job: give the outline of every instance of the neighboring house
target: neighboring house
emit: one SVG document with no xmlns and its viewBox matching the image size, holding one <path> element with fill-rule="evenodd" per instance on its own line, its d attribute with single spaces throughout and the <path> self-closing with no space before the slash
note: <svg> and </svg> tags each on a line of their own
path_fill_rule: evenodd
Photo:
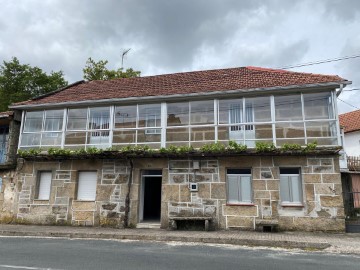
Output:
<svg viewBox="0 0 360 270">
<path fill-rule="evenodd" d="M 14 189 L 14 179 L 16 163 L 16 153 L 18 144 L 18 140 L 20 127 L 20 121 L 15 121 L 14 113 L 9 111 L 10 112 L 0 112 L 0 221 L 4 220 L 11 215 L 12 207 L 12 198 L 6 195 L 12 194 Z"/>
<path fill-rule="evenodd" d="M 360 110 L 355 111 L 339 115 L 340 126 L 343 128 L 343 142 L 345 154 L 346 166 L 342 166 L 342 179 L 344 196 L 345 210 L 347 218 L 347 226 L 348 230 L 353 232 L 355 231 L 360 232 Z"/>
<path fill-rule="evenodd" d="M 18 166 L 16 188 L 16 218 L 35 223 L 62 223 L 75 225 L 150 226 L 168 228 L 169 224 L 194 219 L 199 222 L 209 218 L 213 227 L 221 229 L 267 230 L 276 225 L 281 230 L 310 230 L 343 231 L 345 227 L 343 201 L 339 166 L 338 149 L 341 144 L 336 104 L 336 90 L 351 83 L 340 77 L 252 67 L 243 67 L 104 81 L 79 82 L 58 91 L 24 102 L 13 104 L 12 110 L 23 113 L 19 147 L 23 152 L 32 149 L 86 149 L 90 152 L 96 152 L 92 147 L 101 148 L 148 147 L 155 150 L 144 154 L 128 155 L 108 150 L 101 154 L 87 155 L 80 151 L 77 155 L 66 155 L 66 151 L 51 151 L 26 156 Z M 249 147 L 242 153 L 208 150 L 215 145 L 197 150 L 169 153 L 165 148 L 176 149 L 181 146 L 191 146 L 195 149 L 217 142 L 228 146 L 230 140 Z M 319 145 L 317 151 L 273 151 L 262 153 L 257 143 L 279 147 L 290 143 L 304 146 L 315 141 Z"/>
</svg>

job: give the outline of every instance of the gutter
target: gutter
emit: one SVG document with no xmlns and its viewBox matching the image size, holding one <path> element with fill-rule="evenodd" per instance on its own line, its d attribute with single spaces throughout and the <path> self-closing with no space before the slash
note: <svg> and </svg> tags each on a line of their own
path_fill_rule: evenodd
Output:
<svg viewBox="0 0 360 270">
<path fill-rule="evenodd" d="M 128 104 L 132 102 L 132 103 L 136 103 L 140 100 L 149 102 L 185 99 L 191 97 L 195 98 L 212 97 L 228 97 L 232 95 L 244 94 L 249 95 L 254 95 L 259 93 L 278 92 L 284 93 L 286 90 L 290 92 L 297 90 L 308 90 L 322 88 L 338 87 L 342 85 L 345 85 L 353 83 L 350 81 L 343 81 L 339 82 L 319 83 L 314 84 L 271 87 L 267 88 L 240 89 L 223 91 L 203 92 L 183 94 L 168 95 L 150 96 L 140 97 L 118 98 L 80 101 L 38 104 L 26 105 L 28 104 L 20 105 L 13 105 L 8 108 L 15 109 L 35 109 L 39 108 L 43 109 L 50 108 L 57 108 L 94 105 L 107 105 L 115 103 L 124 103 Z"/>
</svg>

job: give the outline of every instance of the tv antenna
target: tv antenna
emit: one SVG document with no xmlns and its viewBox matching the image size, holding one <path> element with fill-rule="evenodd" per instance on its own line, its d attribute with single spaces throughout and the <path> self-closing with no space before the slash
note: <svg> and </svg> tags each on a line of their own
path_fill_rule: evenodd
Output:
<svg viewBox="0 0 360 270">
<path fill-rule="evenodd" d="M 128 49 L 123 51 L 122 53 L 121 68 L 123 68 L 123 62 L 125 55 L 132 49 L 130 48 Z"/>
</svg>

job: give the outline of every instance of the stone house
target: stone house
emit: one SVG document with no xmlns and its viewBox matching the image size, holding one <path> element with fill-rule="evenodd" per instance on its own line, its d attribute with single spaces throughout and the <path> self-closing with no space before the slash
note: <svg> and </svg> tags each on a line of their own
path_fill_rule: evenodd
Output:
<svg viewBox="0 0 360 270">
<path fill-rule="evenodd" d="M 14 210 L 12 207 L 14 200 L 13 194 L 14 186 L 14 179 L 16 163 L 16 153 L 18 144 L 18 140 L 20 127 L 20 121 L 16 121 L 15 118 L 14 113 L 9 111 L 10 112 L 0 112 L 0 213 L 1 219 L 5 221 L 13 216 Z"/>
<path fill-rule="evenodd" d="M 59 223 L 88 226 L 145 227 L 168 228 L 170 223 L 207 222 L 215 229 L 263 230 L 277 226 L 279 230 L 343 231 L 345 226 L 338 153 L 341 144 L 335 92 L 351 82 L 336 76 L 294 72 L 254 67 L 226 69 L 201 71 L 105 81 L 81 81 L 47 95 L 12 105 L 14 111 L 22 114 L 19 148 L 22 157 L 17 167 L 14 194 L 17 200 L 14 204 L 16 218 L 25 222 L 48 224 Z M 316 140 L 317 148 L 307 151 Z M 242 151 L 233 151 L 234 146 Z"/>
<path fill-rule="evenodd" d="M 360 232 L 360 110 L 350 112 L 339 115 L 339 120 L 342 130 L 344 150 L 344 165 L 340 167 L 341 169 L 344 198 L 345 213 L 347 218 L 346 223 L 347 231 L 352 232 Z"/>
</svg>

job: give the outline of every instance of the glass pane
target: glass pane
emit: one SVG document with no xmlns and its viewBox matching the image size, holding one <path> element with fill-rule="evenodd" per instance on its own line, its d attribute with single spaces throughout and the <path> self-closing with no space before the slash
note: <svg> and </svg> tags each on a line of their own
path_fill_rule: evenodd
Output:
<svg viewBox="0 0 360 270">
<path fill-rule="evenodd" d="M 277 123 L 276 126 L 276 137 L 279 138 L 298 138 L 305 137 L 304 126 L 304 124 L 302 123 Z"/>
<path fill-rule="evenodd" d="M 129 143 L 129 144 L 137 142 L 136 141 L 136 130 L 119 130 L 113 132 L 113 143 Z"/>
<path fill-rule="evenodd" d="M 226 127 L 218 126 L 218 140 L 229 140 L 229 127 Z M 231 140 L 236 140 L 235 138 Z"/>
<path fill-rule="evenodd" d="M 43 112 L 44 111 L 37 111 L 35 112 L 26 112 L 25 122 L 24 127 L 24 132 L 39 132 L 42 130 Z"/>
<path fill-rule="evenodd" d="M 189 129 L 187 128 L 168 128 L 166 131 L 166 141 L 169 142 L 185 141 L 189 141 Z"/>
<path fill-rule="evenodd" d="M 214 124 L 214 103 L 213 99 L 208 101 L 198 101 L 190 102 L 191 111 L 191 115 L 190 120 L 191 125 L 213 124 Z"/>
<path fill-rule="evenodd" d="M 166 147 L 173 146 L 179 147 L 180 146 L 189 146 L 189 142 L 168 142 L 167 144 L 166 142 Z"/>
<path fill-rule="evenodd" d="M 242 99 L 235 99 L 233 100 L 219 100 L 219 120 L 218 118 L 219 124 L 243 123 L 243 103 Z"/>
<path fill-rule="evenodd" d="M 271 121 L 271 120 L 270 97 L 259 97 L 255 98 L 246 98 L 245 101 L 245 121 L 248 122 L 267 122 Z"/>
<path fill-rule="evenodd" d="M 87 135 L 88 137 L 87 142 L 88 146 L 89 144 L 94 145 L 108 145 L 109 143 L 109 131 L 94 131 L 92 132 L 88 132 Z"/>
<path fill-rule="evenodd" d="M 131 106 L 126 106 L 116 107 L 115 110 L 115 128 L 136 128 L 137 107 L 136 105 L 135 105 Z"/>
<path fill-rule="evenodd" d="M 241 176 L 241 190 L 240 188 L 241 196 L 241 200 L 242 202 L 246 202 L 250 203 L 252 202 L 251 189 L 251 177 L 249 176 Z"/>
<path fill-rule="evenodd" d="M 31 133 L 29 134 L 23 133 L 21 139 L 21 145 L 24 146 L 40 146 L 40 142 L 41 134 Z"/>
<path fill-rule="evenodd" d="M 276 121 L 283 121 L 298 120 L 302 120 L 302 114 L 301 95 L 299 94 L 295 95 L 283 96 L 275 96 L 275 115 Z"/>
<path fill-rule="evenodd" d="M 281 146 L 286 143 L 287 144 L 294 144 L 305 145 L 305 139 L 278 139 L 277 138 L 276 143 L 277 146 Z"/>
<path fill-rule="evenodd" d="M 150 127 L 148 128 L 155 127 L 161 127 L 161 108 L 160 104 L 148 104 L 146 105 L 139 105 L 139 127 Z"/>
<path fill-rule="evenodd" d="M 138 140 L 137 138 L 138 143 L 145 142 L 160 142 L 161 140 L 161 130 L 159 129 L 148 129 L 144 130 L 138 130 Z"/>
<path fill-rule="evenodd" d="M 254 133 L 255 135 L 255 139 L 272 139 L 272 125 L 254 125 L 254 130 L 245 130 L 245 138 L 248 139 L 253 139 Z"/>
<path fill-rule="evenodd" d="M 280 191 L 281 201 L 284 202 L 290 202 L 290 194 L 289 177 L 287 176 L 280 176 Z"/>
<path fill-rule="evenodd" d="M 85 145 L 86 141 L 86 132 L 66 132 L 65 139 L 65 144 L 67 145 L 71 144 L 78 145 Z"/>
<path fill-rule="evenodd" d="M 237 175 L 228 175 L 227 177 L 228 181 L 227 185 L 228 191 L 228 199 L 227 197 L 228 203 L 237 203 L 240 201 L 239 198 L 239 180 Z"/>
<path fill-rule="evenodd" d="M 103 107 L 101 108 L 90 108 L 90 116 L 88 124 L 88 128 L 89 130 L 96 129 L 109 129 L 110 115 L 110 108 L 108 107 Z"/>
<path fill-rule="evenodd" d="M 68 112 L 68 117 L 67 130 L 86 130 L 87 116 L 87 109 L 69 109 Z"/>
<path fill-rule="evenodd" d="M 198 128 L 191 128 L 191 141 L 214 141 L 215 139 L 215 128 L 213 127 L 200 127 Z"/>
<path fill-rule="evenodd" d="M 62 133 L 58 132 L 46 132 L 48 133 L 43 133 L 42 136 L 41 141 L 41 145 L 43 146 L 47 145 L 48 146 L 60 146 L 61 144 L 62 137 Z"/>
<path fill-rule="evenodd" d="M 291 182 L 291 186 L 292 202 L 297 203 L 301 203 L 302 201 L 302 194 L 301 189 L 302 191 L 300 177 L 298 176 L 292 176 L 288 178 Z"/>
<path fill-rule="evenodd" d="M 336 126 L 335 122 L 307 122 L 306 125 L 306 131 L 307 137 L 336 137 Z"/>
<path fill-rule="evenodd" d="M 48 110 L 50 111 L 45 111 L 45 126 L 44 130 L 47 131 L 60 131 L 62 130 L 63 120 L 64 111 L 62 110 Z"/>
<path fill-rule="evenodd" d="M 324 93 L 306 94 L 302 95 L 304 96 L 304 107 L 305 119 L 332 119 L 334 116 L 332 105 L 332 101 L 331 94 L 330 92 L 326 92 Z"/>
<path fill-rule="evenodd" d="M 167 106 L 167 125 L 170 126 L 179 126 L 188 125 L 189 123 L 189 102 L 184 102 L 182 103 L 168 103 Z"/>
<path fill-rule="evenodd" d="M 338 143 L 337 138 L 311 138 L 311 139 L 307 141 L 310 142 L 316 141 L 318 145 L 338 145 Z"/>
</svg>

